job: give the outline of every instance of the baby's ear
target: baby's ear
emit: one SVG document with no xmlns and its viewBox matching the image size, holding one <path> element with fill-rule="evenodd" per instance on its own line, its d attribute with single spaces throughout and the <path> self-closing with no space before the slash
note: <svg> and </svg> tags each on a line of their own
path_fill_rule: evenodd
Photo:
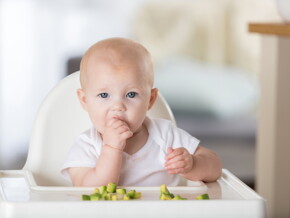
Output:
<svg viewBox="0 0 290 218">
<path fill-rule="evenodd" d="M 158 89 L 157 88 L 153 88 L 151 91 L 150 99 L 149 103 L 148 110 L 150 110 L 154 104 L 158 96 Z"/>
<path fill-rule="evenodd" d="M 87 111 L 86 97 L 83 89 L 79 88 L 77 91 L 78 98 L 80 102 L 82 107 L 83 107 L 83 109 Z"/>
</svg>

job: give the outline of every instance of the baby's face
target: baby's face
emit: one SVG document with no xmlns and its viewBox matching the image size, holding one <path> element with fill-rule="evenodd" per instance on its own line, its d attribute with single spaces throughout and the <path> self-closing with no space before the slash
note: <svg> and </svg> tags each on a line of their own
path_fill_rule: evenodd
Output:
<svg viewBox="0 0 290 218">
<path fill-rule="evenodd" d="M 141 68 L 135 65 L 125 63 L 118 67 L 103 63 L 91 63 L 87 69 L 86 75 L 85 84 L 82 90 L 79 90 L 79 97 L 84 107 L 88 112 L 91 120 L 96 130 L 102 134 L 105 126 L 111 119 L 119 119 L 127 123 L 130 129 L 133 133 L 137 132 L 141 127 L 146 115 L 147 111 L 151 105 L 150 100 L 155 90 L 152 91 L 151 85 L 148 81 L 148 74 Z"/>
</svg>

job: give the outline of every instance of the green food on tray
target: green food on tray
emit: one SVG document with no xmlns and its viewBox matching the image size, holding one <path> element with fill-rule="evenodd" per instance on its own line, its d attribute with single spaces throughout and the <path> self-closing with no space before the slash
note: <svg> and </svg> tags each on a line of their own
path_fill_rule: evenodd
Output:
<svg viewBox="0 0 290 218">
<path fill-rule="evenodd" d="M 176 195 L 176 196 L 172 193 L 170 193 L 170 192 L 165 184 L 164 184 L 160 186 L 160 200 L 187 200 L 187 198 L 184 198 L 179 195 Z"/>
<path fill-rule="evenodd" d="M 82 200 L 86 201 L 89 200 L 90 200 L 90 196 L 88 195 L 82 195 Z"/>
<path fill-rule="evenodd" d="M 94 194 L 100 194 L 100 192 L 99 188 L 95 188 L 94 190 Z"/>
<path fill-rule="evenodd" d="M 93 193 L 89 195 L 83 194 L 82 196 L 82 200 L 85 201 L 90 201 L 109 200 L 113 201 L 120 200 L 126 200 L 141 199 L 142 195 L 142 193 L 140 192 L 136 192 L 136 190 L 127 190 L 124 188 L 118 188 L 116 184 L 114 183 L 110 183 L 106 186 L 101 186 L 97 188 L 95 188 Z M 185 198 L 179 195 L 175 195 L 169 191 L 167 186 L 164 184 L 160 186 L 160 200 L 187 200 L 187 198 Z M 196 196 L 195 199 L 198 200 L 208 200 L 210 195 L 206 194 L 201 194 L 203 195 Z"/>
<path fill-rule="evenodd" d="M 164 184 L 160 186 L 160 190 L 161 194 L 166 194 L 166 195 L 170 194 L 170 193 L 166 185 Z"/>
<path fill-rule="evenodd" d="M 177 195 L 171 200 L 187 200 L 187 199 L 180 196 L 181 195 Z"/>
<path fill-rule="evenodd" d="M 107 186 L 100 186 L 99 188 L 99 192 L 102 194 L 106 192 L 107 190 Z"/>
<path fill-rule="evenodd" d="M 110 193 L 115 193 L 116 191 L 116 184 L 114 183 L 109 183 L 107 186 L 107 192 Z"/>
<path fill-rule="evenodd" d="M 207 194 L 204 194 L 200 195 L 194 198 L 197 200 L 209 200 L 209 195 Z"/>
<path fill-rule="evenodd" d="M 103 197 L 101 196 L 103 195 L 96 193 L 90 195 L 90 200 L 99 200 Z"/>
<path fill-rule="evenodd" d="M 128 190 L 128 191 L 124 188 L 117 188 L 117 185 L 114 183 L 110 183 L 106 186 L 101 186 L 97 188 L 95 188 L 93 193 L 89 195 L 82 195 L 82 200 L 85 201 L 89 201 L 108 200 L 113 200 L 111 201 L 120 200 L 126 200 L 139 199 L 142 197 L 142 193 L 140 192 L 136 192 L 136 190 Z"/>
<path fill-rule="evenodd" d="M 116 189 L 116 193 L 121 194 L 126 194 L 126 189 L 124 188 L 118 188 L 120 189 Z"/>
</svg>

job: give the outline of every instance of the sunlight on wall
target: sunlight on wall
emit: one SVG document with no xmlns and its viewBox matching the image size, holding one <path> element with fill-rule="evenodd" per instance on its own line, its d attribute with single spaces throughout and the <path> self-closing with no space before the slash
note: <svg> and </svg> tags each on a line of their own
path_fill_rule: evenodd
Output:
<svg viewBox="0 0 290 218">
<path fill-rule="evenodd" d="M 1 97 L 0 101 L 1 109 L 1 115 L 0 154 L 0 164 L 3 166 L 8 166 L 13 163 L 13 156 L 25 153 L 24 149 L 18 147 L 27 144 L 30 130 L 28 123 L 31 123 L 32 115 L 30 112 L 32 100 L 31 97 L 33 93 L 33 74 L 34 62 L 36 54 L 36 45 L 34 44 L 35 38 L 35 29 L 34 24 L 33 9 L 31 6 L 31 1 L 3 1 L 1 7 L 0 29 L 1 35 L 0 39 L 1 57 Z"/>
<path fill-rule="evenodd" d="M 143 2 L 141 1 L 133 3 L 129 0 L 125 0 L 121 2 L 116 0 L 104 1 L 84 0 L 59 1 L 53 0 L 44 1 L 32 0 L 0 0 L 0 76 L 1 80 L 0 95 L 0 169 L 13 169 L 22 167 L 26 158 L 27 149 L 33 121 L 40 103 L 51 88 L 62 78 L 66 75 L 66 63 L 69 58 L 79 56 L 93 43 L 104 38 L 116 36 L 130 37 L 130 24 L 136 8 Z"/>
<path fill-rule="evenodd" d="M 248 2 L 252 6 L 251 0 L 244 1 L 232 0 L 209 0 L 205 1 L 179 0 L 141 0 L 137 1 L 125 0 L 40 0 L 0 0 L 0 122 L 0 169 L 14 169 L 21 168 L 25 161 L 33 121 L 40 103 L 51 88 L 62 78 L 66 75 L 68 59 L 81 56 L 90 45 L 101 39 L 118 36 L 131 38 L 140 41 L 150 50 L 155 59 L 171 57 L 177 54 L 198 57 L 202 60 L 208 59 L 214 63 L 221 63 L 226 62 L 226 52 L 232 52 L 238 55 L 246 55 L 248 50 L 243 50 L 243 43 L 247 43 L 247 39 L 243 38 L 241 46 L 237 41 L 231 41 L 239 50 L 239 54 L 225 49 L 224 33 L 220 32 L 221 26 L 219 26 L 224 19 L 229 19 L 225 16 L 217 19 L 223 12 L 221 2 L 237 2 L 236 15 L 242 2 Z M 248 19 L 244 13 L 234 21 L 242 27 Z M 251 14 L 255 13 L 256 6 L 251 10 Z M 194 30 L 202 29 L 201 33 Z M 249 4 L 244 10 L 248 11 Z M 209 28 L 205 30 L 206 24 Z M 260 2 L 264 0 L 254 0 Z M 224 30 L 228 26 L 223 26 Z"/>
</svg>

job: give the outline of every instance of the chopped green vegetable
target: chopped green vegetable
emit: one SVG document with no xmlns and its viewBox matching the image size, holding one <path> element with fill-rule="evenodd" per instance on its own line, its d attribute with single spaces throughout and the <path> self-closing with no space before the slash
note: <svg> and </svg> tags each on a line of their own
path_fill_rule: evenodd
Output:
<svg viewBox="0 0 290 218">
<path fill-rule="evenodd" d="M 204 194 L 200 195 L 194 198 L 197 200 L 209 200 L 209 195 L 207 194 Z"/>
<path fill-rule="evenodd" d="M 166 185 L 164 184 L 160 186 L 160 192 L 163 194 L 170 194 L 170 193 Z"/>
<path fill-rule="evenodd" d="M 90 195 L 90 200 L 94 200 L 92 201 L 96 200 L 100 200 L 102 197 L 102 195 L 98 193 L 95 193 Z"/>
<path fill-rule="evenodd" d="M 166 185 L 164 184 L 160 186 L 160 200 L 187 200 L 187 199 L 182 197 L 179 195 L 174 196 L 174 194 L 169 192 L 169 191 Z"/>
<path fill-rule="evenodd" d="M 103 196 L 103 199 L 106 200 L 111 200 L 111 196 L 107 194 Z"/>
<path fill-rule="evenodd" d="M 105 191 L 106 193 L 107 187 L 108 186 L 100 186 L 99 189 L 99 190 L 102 195 Z"/>
<path fill-rule="evenodd" d="M 129 198 L 128 194 L 125 194 L 123 198 L 123 200 L 130 200 L 130 196 Z"/>
<path fill-rule="evenodd" d="M 95 188 L 94 191 L 94 193 L 98 193 L 99 195 L 100 191 L 98 188 Z"/>
<path fill-rule="evenodd" d="M 108 193 L 115 193 L 116 191 L 116 184 L 114 183 L 110 183 L 108 184 L 106 189 Z"/>
<path fill-rule="evenodd" d="M 177 195 L 171 200 L 187 200 L 187 198 L 184 198 L 179 195 Z"/>
<path fill-rule="evenodd" d="M 93 194 L 89 195 L 82 195 L 82 200 L 89 200 L 93 201 L 102 200 L 114 200 L 112 201 L 121 200 L 139 199 L 142 197 L 142 193 L 141 192 L 137 192 L 134 190 L 127 191 L 125 188 L 117 188 L 117 185 L 114 183 L 108 183 L 107 186 L 101 186 L 97 188 L 95 188 Z"/>
<path fill-rule="evenodd" d="M 103 198 L 109 194 L 107 193 L 109 192 L 105 191 L 101 194 Z"/>
<path fill-rule="evenodd" d="M 135 199 L 141 199 L 142 195 L 142 193 L 140 192 L 136 192 L 135 195 Z"/>
<path fill-rule="evenodd" d="M 163 192 L 160 196 L 160 200 L 172 200 L 173 198 L 168 194 L 163 194 Z"/>
<path fill-rule="evenodd" d="M 124 188 L 119 188 L 121 189 L 116 189 L 116 193 L 122 194 L 126 194 L 126 189 Z"/>
<path fill-rule="evenodd" d="M 90 200 L 90 196 L 88 195 L 82 195 L 82 200 L 87 201 L 85 200 Z"/>
<path fill-rule="evenodd" d="M 118 200 L 117 195 L 118 194 L 110 194 L 110 199 L 114 201 Z"/>
<path fill-rule="evenodd" d="M 135 197 L 136 191 L 134 190 L 129 190 L 131 191 L 127 192 L 127 195 L 131 198 L 129 199 L 134 199 Z"/>
</svg>

